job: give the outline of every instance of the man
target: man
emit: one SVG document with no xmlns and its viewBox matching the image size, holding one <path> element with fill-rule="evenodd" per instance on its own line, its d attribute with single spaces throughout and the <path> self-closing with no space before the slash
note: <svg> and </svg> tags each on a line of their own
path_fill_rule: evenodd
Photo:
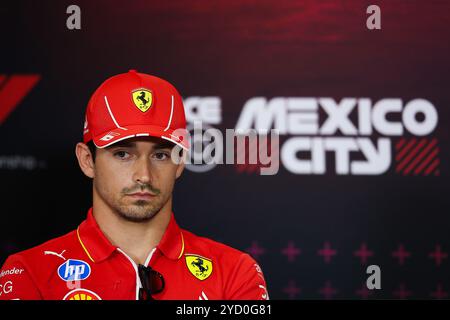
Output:
<svg viewBox="0 0 450 320">
<path fill-rule="evenodd" d="M 10 256 L 0 271 L 0 299 L 52 299 L 61 300 L 137 299 L 141 300 L 178 299 L 268 299 L 264 277 L 258 265 L 249 255 L 227 246 L 195 235 L 180 228 L 176 223 L 172 209 L 172 193 L 176 179 L 180 177 L 184 168 L 183 162 L 175 161 L 176 155 L 184 156 L 189 147 L 183 103 L 176 89 L 169 83 L 159 78 L 132 71 L 109 78 L 95 91 L 88 104 L 82 142 L 76 144 L 76 155 L 81 169 L 85 175 L 93 179 L 93 207 L 89 209 L 86 220 L 82 222 L 76 230 L 31 249 Z"/>
</svg>

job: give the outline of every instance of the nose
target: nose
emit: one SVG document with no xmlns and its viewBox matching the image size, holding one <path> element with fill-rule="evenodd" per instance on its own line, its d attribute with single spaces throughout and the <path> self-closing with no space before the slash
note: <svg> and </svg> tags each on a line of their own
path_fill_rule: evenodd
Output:
<svg viewBox="0 0 450 320">
<path fill-rule="evenodd" d="M 151 161 L 148 158 L 144 157 L 140 157 L 135 163 L 135 167 L 134 171 L 133 180 L 134 181 L 140 184 L 147 184 L 151 183 L 152 179 Z"/>
</svg>

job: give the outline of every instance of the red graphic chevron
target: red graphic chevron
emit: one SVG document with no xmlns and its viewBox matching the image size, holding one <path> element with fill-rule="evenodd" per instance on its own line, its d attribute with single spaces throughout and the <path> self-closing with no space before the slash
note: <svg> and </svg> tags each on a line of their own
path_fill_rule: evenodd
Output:
<svg viewBox="0 0 450 320">
<path fill-rule="evenodd" d="M 31 75 L 13 75 L 9 76 L 0 74 L 0 125 L 4 122 L 9 115 L 19 104 L 28 93 L 36 84 L 40 79 L 40 75 L 33 74 Z"/>
</svg>

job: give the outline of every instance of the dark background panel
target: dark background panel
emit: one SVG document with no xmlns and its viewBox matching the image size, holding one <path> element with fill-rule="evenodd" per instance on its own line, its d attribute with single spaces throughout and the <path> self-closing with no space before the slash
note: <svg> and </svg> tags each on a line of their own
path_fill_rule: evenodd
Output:
<svg viewBox="0 0 450 320">
<path fill-rule="evenodd" d="M 371 31 L 366 28 L 366 9 L 370 1 L 255 1 L 225 1 L 76 1 L 5 1 L 0 6 L 0 75 L 36 74 L 41 78 L 0 126 L 1 168 L 0 264 L 10 254 L 33 246 L 72 230 L 83 220 L 91 203 L 91 182 L 80 171 L 74 154 L 75 144 L 81 140 L 85 106 L 96 87 L 109 76 L 135 69 L 165 78 L 175 85 L 183 96 L 216 96 L 221 98 L 222 121 L 218 129 L 234 128 L 246 101 L 253 97 L 331 97 L 337 101 L 344 97 L 366 97 L 375 102 L 385 98 L 400 98 L 405 102 L 419 98 L 429 100 L 438 111 L 439 121 L 435 131 L 426 138 L 438 138 L 440 166 L 437 176 L 404 176 L 395 172 L 395 163 L 381 176 L 340 176 L 333 172 L 333 154 L 327 161 L 327 175 L 294 175 L 281 165 L 278 175 L 264 176 L 240 171 L 233 165 L 220 165 L 205 174 L 187 170 L 177 183 L 174 194 L 174 211 L 180 225 L 189 230 L 252 253 L 264 270 L 272 299 L 309 299 L 326 297 L 320 291 L 328 282 L 337 292 L 332 298 L 361 298 L 356 292 L 365 282 L 367 264 L 378 264 L 382 270 L 382 290 L 372 293 L 371 298 L 396 298 L 401 284 L 410 292 L 409 298 L 430 298 L 439 285 L 450 291 L 449 259 L 445 257 L 439 266 L 429 257 L 438 244 L 446 254 L 450 249 L 448 231 L 450 202 L 448 195 L 449 144 L 448 77 L 450 70 L 450 4 L 446 1 L 378 1 L 382 14 L 382 30 Z M 71 31 L 66 28 L 66 7 L 73 3 L 81 7 L 83 29 Z M 3 162 L 14 157 L 32 160 L 32 168 L 7 166 Z M 327 241 L 337 254 L 327 264 L 318 253 Z M 354 254 L 364 242 L 373 254 L 364 265 Z M 401 245 L 411 254 L 402 265 L 392 254 Z M 291 261 L 281 252 L 291 243 L 302 251 Z M 290 283 L 301 290 L 292 296 L 286 290 Z M 264 252 L 258 255 L 250 249 L 256 245 Z M 402 137 L 390 137 L 395 144 Z"/>
</svg>

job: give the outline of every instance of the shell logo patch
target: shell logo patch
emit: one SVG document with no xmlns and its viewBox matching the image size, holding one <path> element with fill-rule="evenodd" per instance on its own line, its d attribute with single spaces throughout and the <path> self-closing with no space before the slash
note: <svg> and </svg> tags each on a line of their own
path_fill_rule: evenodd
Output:
<svg viewBox="0 0 450 320">
<path fill-rule="evenodd" d="M 63 300 L 102 300 L 97 294 L 89 290 L 85 289 L 76 289 L 71 291 L 64 296 Z"/>
<path fill-rule="evenodd" d="M 146 89 L 142 88 L 131 91 L 133 92 L 132 93 L 132 99 L 135 105 L 140 111 L 145 112 L 152 106 L 153 100 L 153 96 L 152 92 Z"/>
<path fill-rule="evenodd" d="M 211 260 L 197 255 L 186 255 L 185 258 L 187 266 L 189 270 L 196 278 L 200 280 L 204 280 L 208 278 L 212 273 L 213 269 L 213 265 Z"/>
</svg>

